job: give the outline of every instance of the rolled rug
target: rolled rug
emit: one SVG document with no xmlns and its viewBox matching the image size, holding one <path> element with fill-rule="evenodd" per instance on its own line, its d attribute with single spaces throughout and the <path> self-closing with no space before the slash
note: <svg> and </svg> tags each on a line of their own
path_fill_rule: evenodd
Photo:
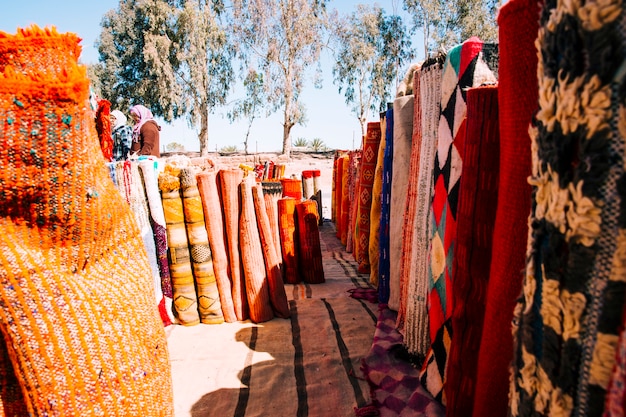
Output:
<svg viewBox="0 0 626 417">
<path fill-rule="evenodd" d="M 298 254 L 300 274 L 305 282 L 311 284 L 316 284 L 325 282 L 318 225 L 316 202 L 308 200 L 296 204 L 297 219 L 298 225 Z"/>
<path fill-rule="evenodd" d="M 381 216 L 379 230 L 379 269 L 378 290 L 380 303 L 387 304 L 389 297 L 389 273 L 390 269 L 389 260 L 390 234 L 389 235 L 390 215 L 391 185 L 392 177 L 393 153 L 393 108 L 391 107 L 387 110 L 386 117 L 386 144 L 383 161 L 383 174 L 381 194 Z"/>
<path fill-rule="evenodd" d="M 89 83 L 85 67 L 76 63 L 80 52 L 79 39 L 75 34 L 61 35 L 54 28 L 43 30 L 33 26 L 15 34 L 0 33 L 0 192 L 2 199 L 0 206 L 0 326 L 3 335 L 0 344 L 1 399 L 3 414 L 40 416 L 105 415 L 173 416 L 172 382 L 166 335 L 155 304 L 151 270 L 135 216 L 112 183 L 101 152 L 92 117 L 88 112 Z"/>
<path fill-rule="evenodd" d="M 292 178 L 281 178 L 280 180 L 282 187 L 282 197 L 291 197 L 299 201 L 302 200 L 303 195 L 302 192 L 302 182 L 300 179 Z"/>
<path fill-rule="evenodd" d="M 167 234 L 167 240 L 169 251 L 169 267 L 172 280 L 174 312 L 180 324 L 188 326 L 200 324 L 200 317 L 198 312 L 197 297 L 191 263 L 182 199 L 180 192 L 180 171 L 176 168 L 166 165 L 164 172 L 159 174 L 158 182 L 161 195 Z"/>
<path fill-rule="evenodd" d="M 240 256 L 239 245 L 239 228 L 240 202 L 239 185 L 243 178 L 243 173 L 241 169 L 230 169 L 226 170 L 220 170 L 217 177 L 221 194 L 226 244 L 232 288 L 232 296 L 235 313 L 238 320 L 244 320 L 248 318 L 248 303 L 245 291 L 245 285 Z"/>
<path fill-rule="evenodd" d="M 425 358 L 431 343 L 428 320 L 429 251 L 430 247 L 431 228 L 430 209 L 432 200 L 434 159 L 437 141 L 437 132 L 439 121 L 439 107 L 441 95 L 441 80 L 443 64 L 446 56 L 440 55 L 423 64 L 418 74 L 420 81 L 419 89 L 421 109 L 421 139 L 419 169 L 417 180 L 418 187 L 420 191 L 417 195 L 414 231 L 414 244 L 411 248 L 411 275 L 407 285 L 407 296 L 406 311 L 403 341 L 409 352 L 421 359 Z"/>
<path fill-rule="evenodd" d="M 173 297 L 172 286 L 167 251 L 167 244 L 166 225 L 163 211 L 163 207 L 157 180 L 158 176 L 155 169 L 156 162 L 152 161 L 140 161 L 139 166 L 146 194 L 150 217 L 150 222 L 155 243 L 157 261 L 160 278 L 160 286 L 156 285 L 161 290 L 162 297 L 158 307 L 165 325 L 167 325 L 166 317 L 171 323 L 175 320 L 172 309 Z"/>
<path fill-rule="evenodd" d="M 358 273 L 370 274 L 369 246 L 370 232 L 370 219 L 372 199 L 372 192 L 378 155 L 378 149 L 380 144 L 381 136 L 380 122 L 369 122 L 367 125 L 367 132 L 364 140 L 359 173 L 359 185 L 357 221 L 359 226 L 358 229 Z"/>
<path fill-rule="evenodd" d="M 372 189 L 372 201 L 370 215 L 370 232 L 369 245 L 370 275 L 370 283 L 377 286 L 378 282 L 379 264 L 380 226 L 382 195 L 383 161 L 386 144 L 386 119 L 385 121 L 386 112 L 380 112 L 381 139 L 377 156 L 376 167 Z"/>
<path fill-rule="evenodd" d="M 252 187 L 252 194 L 257 223 L 266 271 L 267 279 L 269 286 L 270 301 L 275 315 L 281 318 L 286 318 L 290 317 L 290 312 L 281 271 L 280 266 L 281 262 L 274 245 L 271 227 L 269 221 L 266 209 L 262 185 L 256 185 Z"/>
<path fill-rule="evenodd" d="M 406 307 L 409 290 L 409 283 L 412 278 L 413 271 L 411 269 L 414 262 L 413 257 L 417 256 L 413 251 L 415 244 L 415 237 L 418 232 L 415 229 L 415 224 L 417 213 L 417 209 L 419 168 L 422 137 L 421 120 L 421 113 L 422 107 L 420 91 L 420 68 L 416 69 L 414 73 L 412 90 L 414 98 L 413 113 L 413 123 L 411 146 L 409 173 L 409 178 L 406 195 L 406 210 L 403 216 L 402 238 L 401 251 L 401 261 L 399 269 L 400 295 L 400 302 L 397 317 L 397 327 L 401 334 L 404 334 L 404 328 L 406 316 Z"/>
<path fill-rule="evenodd" d="M 626 91 L 624 87 L 624 3 L 601 5 L 575 3 L 571 4 L 546 2 L 540 14 L 538 37 L 535 43 L 538 51 L 538 86 L 539 108 L 532 121 L 537 123 L 530 130 L 531 148 L 531 209 L 522 292 L 513 311 L 513 354 L 509 410 L 514 415 L 555 414 L 581 416 L 600 416 L 604 414 L 605 399 L 616 357 L 626 293 L 624 266 L 626 259 L 626 185 L 624 136 L 626 121 Z M 597 42 L 601 32 L 603 42 Z"/>
<path fill-rule="evenodd" d="M 444 391 L 446 362 L 450 350 L 452 302 L 453 298 L 452 285 L 454 281 L 452 265 L 456 243 L 458 197 L 463 164 L 461 156 L 465 141 L 466 116 L 466 94 L 467 88 L 496 82 L 497 44 L 484 44 L 478 37 L 473 37 L 454 47 L 447 54 L 442 75 L 440 116 L 433 179 L 434 188 L 431 207 L 432 228 L 429 273 L 429 323 L 432 348 L 427 359 L 428 366 L 423 374 L 422 378 L 428 391 L 445 405 L 446 401 Z"/>
<path fill-rule="evenodd" d="M 338 156 L 336 161 L 335 180 L 335 193 L 334 197 L 335 213 L 336 237 L 341 240 L 342 218 L 343 194 L 343 176 L 344 156 L 347 157 L 345 151 Z"/>
<path fill-rule="evenodd" d="M 349 190 L 349 179 L 351 178 L 350 161 L 350 156 L 348 154 L 342 157 L 341 163 L 343 164 L 342 171 L 341 188 L 342 186 L 341 219 L 341 231 L 340 238 L 342 245 L 346 246 L 349 232 L 351 228 L 350 221 L 350 210 L 352 206 L 351 196 Z"/>
<path fill-rule="evenodd" d="M 409 177 L 410 160 L 413 129 L 414 95 L 408 95 L 395 98 L 393 106 L 394 110 L 393 135 L 393 158 L 390 202 L 389 235 L 397 238 L 390 238 L 389 251 L 389 282 L 390 294 L 388 304 L 390 309 L 397 312 L 400 306 L 400 266 L 402 262 L 403 252 L 402 252 L 404 216 L 406 209 L 407 194 L 409 182 L 416 180 Z"/>
<path fill-rule="evenodd" d="M 309 199 L 315 195 L 313 180 L 313 171 L 309 170 L 305 170 L 301 172 L 302 193 L 303 199 Z"/>
<path fill-rule="evenodd" d="M 228 260 L 224 238 L 224 232 L 223 219 L 217 184 L 217 173 L 212 171 L 202 171 L 196 175 L 197 185 L 201 198 L 205 224 L 212 256 L 214 272 L 219 294 L 221 308 L 225 322 L 232 322 L 237 321 L 232 296 L 232 287 L 228 273 Z"/>
<path fill-rule="evenodd" d="M 266 211 L 271 228 L 274 245 L 279 261 L 279 266 L 282 271 L 282 256 L 280 242 L 280 236 L 278 218 L 278 201 L 282 196 L 282 184 L 278 181 L 265 181 L 260 184 L 262 185 Z"/>
<path fill-rule="evenodd" d="M 510 331 L 515 304 L 522 291 L 523 270 L 525 265 L 531 203 L 531 187 L 527 180 L 531 174 L 531 141 L 528 130 L 538 105 L 537 70 L 538 59 L 535 44 L 539 28 L 539 3 L 532 0 L 511 0 L 502 6 L 498 15 L 500 56 L 498 92 L 500 136 L 500 150 L 498 199 L 493 236 L 493 249 L 486 297 L 485 314 L 479 354 L 473 412 L 473 416 L 500 416 L 508 413 L 510 366 L 513 359 L 513 338 Z"/>
<path fill-rule="evenodd" d="M 348 217 L 347 221 L 348 227 L 346 235 L 346 252 L 353 253 L 356 259 L 356 254 L 354 246 L 355 241 L 354 236 L 356 231 L 356 227 L 357 210 L 358 206 L 357 202 L 358 184 L 358 175 L 361 155 L 360 151 L 357 150 L 349 152 L 347 187 L 348 191 L 347 198 L 349 205 L 347 209 L 348 213 Z"/>
<path fill-rule="evenodd" d="M 247 296 L 248 300 L 250 320 L 255 323 L 271 320 L 274 316 L 270 300 L 269 287 L 257 223 L 250 181 L 254 178 L 248 177 L 241 182 L 239 187 L 241 199 L 241 209 L 239 227 L 239 238 L 243 269 Z"/>
<path fill-rule="evenodd" d="M 452 289 L 453 297 L 452 325 L 453 333 L 447 367 L 445 388 L 447 401 L 446 416 L 465 416 L 473 407 L 478 354 L 482 332 L 487 290 L 491 260 L 493 229 L 496 216 L 499 168 L 498 88 L 494 86 L 484 86 L 467 89 L 467 107 L 466 134 L 464 150 L 462 155 L 463 165 L 463 177 L 460 185 L 457 218 L 457 242 L 453 267 L 455 278 Z"/>
<path fill-rule="evenodd" d="M 298 251 L 296 212 L 296 205 L 297 201 L 290 197 L 285 198 L 281 198 L 278 202 L 279 225 L 281 240 L 281 250 L 283 262 L 284 283 L 295 284 L 300 283 Z"/>
<path fill-rule="evenodd" d="M 219 324 L 224 322 L 220 299 L 213 264 L 213 260 L 206 228 L 202 203 L 199 191 L 197 187 L 196 168 L 183 168 L 180 175 L 185 223 L 189 245 L 198 301 L 198 308 L 201 322 L 207 324 Z"/>
</svg>

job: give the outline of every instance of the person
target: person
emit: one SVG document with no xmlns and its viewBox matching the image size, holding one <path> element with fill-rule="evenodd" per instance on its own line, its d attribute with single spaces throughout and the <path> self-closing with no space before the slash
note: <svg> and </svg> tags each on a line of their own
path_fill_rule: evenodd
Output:
<svg viewBox="0 0 626 417">
<path fill-rule="evenodd" d="M 120 110 L 112 110 L 110 117 L 111 124 L 113 127 L 112 131 L 113 145 L 113 161 L 124 161 L 128 156 L 130 149 L 132 138 L 132 128 L 127 123 L 127 118 Z"/>
<path fill-rule="evenodd" d="M 151 111 L 143 105 L 135 105 L 129 110 L 134 123 L 133 131 L 132 135 L 131 156 L 143 156 L 141 155 L 160 157 L 160 127 L 154 119 Z"/>
</svg>

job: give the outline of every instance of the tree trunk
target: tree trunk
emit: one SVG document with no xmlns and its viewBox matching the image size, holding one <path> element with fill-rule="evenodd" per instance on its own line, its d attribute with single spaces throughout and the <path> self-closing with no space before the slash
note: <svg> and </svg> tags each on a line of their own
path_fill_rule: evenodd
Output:
<svg viewBox="0 0 626 417">
<path fill-rule="evenodd" d="M 209 152 L 209 146 L 208 123 L 208 109 L 206 103 L 201 104 L 200 130 L 198 138 L 200 143 L 200 152 L 201 156 L 207 156 Z"/>
<path fill-rule="evenodd" d="M 294 124 L 291 119 L 290 114 L 291 98 L 286 95 L 285 100 L 284 118 L 283 127 L 283 141 L 282 154 L 289 158 L 290 158 L 291 144 L 290 131 Z"/>
</svg>

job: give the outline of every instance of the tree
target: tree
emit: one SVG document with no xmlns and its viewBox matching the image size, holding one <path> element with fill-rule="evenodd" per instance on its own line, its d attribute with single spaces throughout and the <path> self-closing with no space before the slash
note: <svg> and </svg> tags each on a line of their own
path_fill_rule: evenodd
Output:
<svg viewBox="0 0 626 417">
<path fill-rule="evenodd" d="M 234 52 L 221 20 L 224 10 L 222 0 L 121 0 L 118 8 L 107 13 L 102 22 L 102 30 L 98 43 L 100 62 L 96 69 L 103 95 L 120 108 L 127 108 L 132 104 L 140 102 L 150 108 L 155 115 L 163 117 L 167 121 L 186 116 L 190 127 L 200 126 L 199 137 L 201 155 L 208 154 L 208 116 L 215 107 L 224 104 L 233 79 L 231 62 Z"/>
<path fill-rule="evenodd" d="M 237 101 L 230 112 L 228 113 L 228 117 L 231 122 L 243 118 L 248 119 L 248 124 L 246 134 L 244 141 L 244 152 L 248 155 L 248 144 L 249 136 L 252 124 L 259 114 L 267 100 L 264 87 L 263 74 L 252 69 L 251 68 L 243 82 L 245 91 L 245 97 Z"/>
<path fill-rule="evenodd" d="M 304 84 L 304 79 L 307 69 L 314 63 L 318 61 L 323 44 L 325 16 L 325 0 L 233 0 L 233 30 L 241 47 L 241 53 L 244 60 L 263 71 L 264 75 L 264 85 L 271 113 L 282 108 L 283 114 L 283 136 L 282 153 L 289 157 L 291 146 L 290 131 L 295 124 L 303 124 L 305 120 L 305 106 L 298 100 Z"/>
<path fill-rule="evenodd" d="M 442 48 L 447 49 L 473 36 L 477 36 L 484 41 L 497 41 L 496 10 L 501 1 L 497 0 L 404 0 L 404 7 L 413 17 L 413 28 L 422 29 L 424 36 L 424 51 L 426 57 L 432 55 Z"/>
<path fill-rule="evenodd" d="M 185 148 L 184 145 L 181 144 L 176 142 L 171 142 L 167 144 L 165 148 L 167 152 L 185 152 Z"/>
<path fill-rule="evenodd" d="M 391 94 L 390 89 L 401 65 L 412 58 L 410 37 L 399 15 L 386 16 L 382 8 L 375 6 L 357 5 L 356 11 L 346 17 L 339 17 L 334 25 L 333 38 L 335 46 L 333 71 L 334 83 L 338 85 L 340 94 L 343 90 L 347 105 L 352 105 L 351 110 L 358 119 L 364 136 L 366 132 L 367 113 L 371 110 L 383 110 Z"/>
</svg>

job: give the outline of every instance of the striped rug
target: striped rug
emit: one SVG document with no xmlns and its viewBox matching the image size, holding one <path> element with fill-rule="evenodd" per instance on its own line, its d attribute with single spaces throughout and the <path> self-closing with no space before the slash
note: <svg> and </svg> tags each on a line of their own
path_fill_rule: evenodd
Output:
<svg viewBox="0 0 626 417">
<path fill-rule="evenodd" d="M 290 319 L 274 319 L 258 325 L 246 321 L 215 326 L 169 326 L 168 342 L 172 364 L 176 417 L 204 415 L 245 416 L 273 415 L 290 416 L 354 416 L 354 408 L 362 408 L 370 403 L 370 389 L 360 370 L 362 360 L 369 352 L 374 334 L 377 317 L 377 306 L 367 301 L 350 298 L 348 290 L 356 288 L 370 288 L 368 275 L 358 274 L 356 264 L 334 235 L 336 229 L 328 220 L 319 228 L 326 280 L 325 284 L 311 285 L 304 283 L 285 285 L 291 313 Z M 201 350 L 193 350 L 184 342 L 193 339 L 195 346 L 211 346 L 211 355 Z"/>
</svg>

